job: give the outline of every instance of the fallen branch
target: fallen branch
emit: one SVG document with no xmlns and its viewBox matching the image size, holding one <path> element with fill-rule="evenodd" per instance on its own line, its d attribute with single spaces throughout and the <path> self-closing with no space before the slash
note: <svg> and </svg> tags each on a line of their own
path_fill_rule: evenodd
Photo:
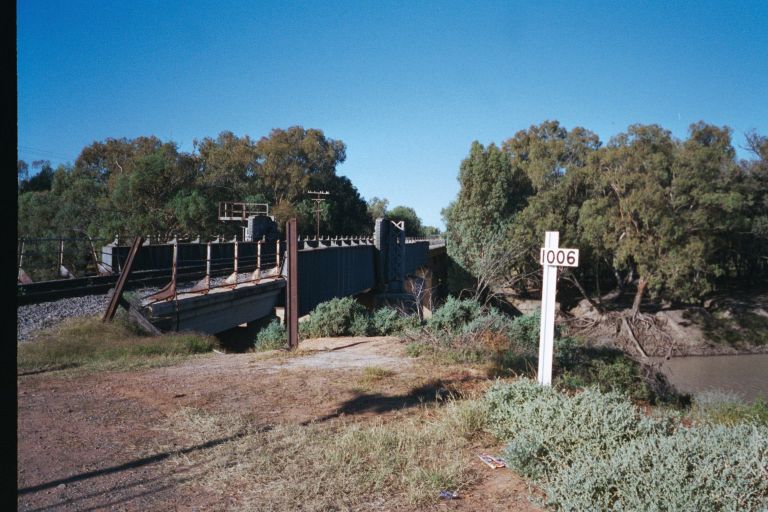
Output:
<svg viewBox="0 0 768 512">
<path fill-rule="evenodd" d="M 626 330 L 630 339 L 633 343 L 636 348 L 643 358 L 648 359 L 648 355 L 640 344 L 635 334 L 626 317 L 624 315 L 622 318 L 622 325 Z"/>
</svg>

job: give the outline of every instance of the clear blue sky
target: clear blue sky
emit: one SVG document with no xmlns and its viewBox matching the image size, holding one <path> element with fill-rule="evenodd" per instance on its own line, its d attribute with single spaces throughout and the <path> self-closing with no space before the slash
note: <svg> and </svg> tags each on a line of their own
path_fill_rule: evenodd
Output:
<svg viewBox="0 0 768 512">
<path fill-rule="evenodd" d="M 191 151 L 193 139 L 216 135 L 225 130 L 259 139 L 273 129 L 297 125 L 322 129 L 328 137 L 346 142 L 348 159 L 337 171 L 349 177 L 366 199 L 377 196 L 414 208 L 426 224 L 442 226 L 440 210 L 456 197 L 458 168 L 473 141 L 500 143 L 517 131 L 551 118 L 570 128 L 581 125 L 597 133 L 604 141 L 635 123 L 658 123 L 684 139 L 688 125 L 699 120 L 732 127 L 736 146 L 744 143 L 744 132 L 753 129 L 768 135 L 768 1 L 550 2 L 351 1 L 339 2 L 66 1 L 18 0 L 18 157 L 26 161 L 49 159 L 55 164 L 74 161 L 83 147 L 99 139 L 152 135 L 177 142 L 182 150 Z"/>
</svg>

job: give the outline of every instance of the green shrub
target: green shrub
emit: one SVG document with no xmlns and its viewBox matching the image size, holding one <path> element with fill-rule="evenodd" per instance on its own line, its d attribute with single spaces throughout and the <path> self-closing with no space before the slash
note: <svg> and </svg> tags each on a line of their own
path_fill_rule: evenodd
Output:
<svg viewBox="0 0 768 512">
<path fill-rule="evenodd" d="M 269 325 L 258 332 L 254 345 L 254 349 L 257 351 L 275 350 L 286 347 L 287 342 L 287 332 L 285 326 L 281 325 L 278 320 L 273 320 Z"/>
<path fill-rule="evenodd" d="M 546 494 L 546 504 L 557 510 L 575 511 L 588 510 L 763 510 L 768 504 L 768 427 L 754 420 L 760 412 L 749 415 L 747 421 L 730 426 L 721 424 L 703 424 L 689 428 L 681 428 L 678 415 L 670 414 L 648 418 L 624 396 L 614 392 L 605 393 L 593 388 L 571 396 L 524 379 L 509 385 L 496 384 L 485 395 L 487 427 L 492 434 L 509 441 L 504 454 L 510 467 L 524 476 L 538 480 Z M 721 396 L 700 398 L 696 406 L 710 412 L 721 404 L 747 405 Z M 761 412 L 765 405 L 759 401 L 749 407 Z"/>
<path fill-rule="evenodd" d="M 353 317 L 349 329 L 349 334 L 356 336 L 370 336 L 373 332 L 372 327 L 367 313 L 356 313 Z"/>
<path fill-rule="evenodd" d="M 299 322 L 298 327 L 298 333 L 301 340 L 307 339 L 311 337 L 310 332 L 311 334 L 311 322 L 307 319 Z"/>
<path fill-rule="evenodd" d="M 384 336 L 402 334 L 408 330 L 413 329 L 419 326 L 419 318 L 415 315 L 407 315 L 402 313 L 396 309 L 388 306 L 386 306 L 376 310 L 370 317 L 372 334 Z"/>
<path fill-rule="evenodd" d="M 554 356 L 558 374 L 556 381 L 558 388 L 573 389 L 594 385 L 603 390 L 625 393 L 634 399 L 652 402 L 661 401 L 673 401 L 677 398 L 660 387 L 656 392 L 646 380 L 642 365 L 628 357 L 624 352 L 615 349 L 584 347 L 578 340 L 571 338 L 563 338 L 555 341 Z M 648 374 L 656 374 L 653 370 Z"/>
<path fill-rule="evenodd" d="M 742 424 L 732 427 L 713 425 L 687 429 L 683 428 L 670 435 L 657 434 L 638 437 L 597 458 L 586 451 L 580 452 L 568 467 L 556 474 L 545 488 L 548 504 L 559 510 L 684 510 L 688 511 L 739 510 L 765 510 L 768 505 L 768 427 Z"/>
<path fill-rule="evenodd" d="M 506 336 L 510 330 L 513 323 L 513 320 L 495 308 L 491 307 L 476 316 L 468 323 L 463 326 L 461 330 L 462 334 L 468 334 L 489 331 L 503 334 Z"/>
<path fill-rule="evenodd" d="M 573 396 L 566 395 L 527 379 L 522 379 L 510 385 L 495 385 L 485 394 L 489 412 L 489 429 L 496 437 L 510 441 L 505 453 L 510 466 L 525 476 L 537 478 L 545 475 L 563 465 L 569 465 L 575 455 L 585 452 L 597 457 L 616 448 L 631 439 L 669 428 L 669 422 L 648 419 L 623 395 L 614 392 L 604 393 L 594 389 L 588 389 Z"/>
<path fill-rule="evenodd" d="M 541 319 L 539 310 L 534 313 L 520 316 L 512 320 L 508 333 L 511 343 L 528 350 L 535 351 L 539 345 L 540 329 L 540 325 Z"/>
<path fill-rule="evenodd" d="M 463 300 L 452 297 L 448 297 L 445 303 L 435 311 L 427 323 L 428 330 L 437 331 L 446 331 L 452 333 L 457 333 L 467 324 L 471 323 L 474 319 L 481 315 L 482 310 L 481 306 L 477 301 L 470 299 Z"/>
<path fill-rule="evenodd" d="M 353 334 L 352 327 L 355 317 L 366 316 L 366 312 L 363 306 L 350 297 L 336 298 L 329 301 L 318 304 L 310 314 L 310 318 L 307 323 L 306 332 L 309 337 L 323 337 L 344 336 Z M 356 330 L 360 328 L 359 319 L 355 325 Z"/>
<path fill-rule="evenodd" d="M 383 307 L 376 310 L 371 317 L 372 331 L 377 335 L 389 335 L 399 331 L 399 313 L 396 309 L 389 307 Z"/>
</svg>

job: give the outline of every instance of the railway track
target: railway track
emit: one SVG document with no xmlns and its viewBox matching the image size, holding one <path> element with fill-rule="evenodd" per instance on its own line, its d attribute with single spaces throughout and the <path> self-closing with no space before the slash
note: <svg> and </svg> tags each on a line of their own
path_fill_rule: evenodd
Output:
<svg viewBox="0 0 768 512">
<path fill-rule="evenodd" d="M 17 306 L 47 302 L 63 298 L 77 297 L 104 294 L 114 287 L 119 278 L 119 274 L 103 276 L 93 276 L 78 278 L 43 281 L 27 284 L 17 284 Z M 127 282 L 127 289 L 166 284 L 171 280 L 172 269 L 159 269 L 157 270 L 135 271 L 130 276 Z M 191 281 L 202 279 L 205 275 L 205 271 L 184 273 L 184 281 Z M 211 277 L 225 276 L 232 272 L 232 267 L 211 272 Z M 255 270 L 255 265 L 240 267 L 239 272 L 247 272 Z"/>
</svg>

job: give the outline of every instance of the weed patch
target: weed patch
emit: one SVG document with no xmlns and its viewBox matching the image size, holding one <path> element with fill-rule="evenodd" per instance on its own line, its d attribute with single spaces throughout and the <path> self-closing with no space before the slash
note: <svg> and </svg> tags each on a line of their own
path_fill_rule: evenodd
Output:
<svg viewBox="0 0 768 512">
<path fill-rule="evenodd" d="M 139 335 L 128 326 L 120 322 L 104 323 L 98 317 L 70 319 L 55 329 L 41 332 L 34 340 L 18 344 L 17 363 L 18 368 L 27 371 L 70 368 L 109 369 L 123 369 L 170 364 L 190 355 L 210 352 L 216 345 L 215 339 L 209 336 L 191 333 L 183 333 L 149 337 Z"/>
<path fill-rule="evenodd" d="M 363 369 L 363 379 L 369 382 L 373 382 L 394 376 L 395 372 L 391 370 L 379 367 L 373 366 L 368 366 Z"/>
<path fill-rule="evenodd" d="M 698 424 L 716 424 L 730 426 L 742 423 L 749 423 L 768 427 L 768 403 L 762 397 L 749 404 L 736 395 L 719 392 L 699 393 L 694 400 L 690 413 L 691 420 Z"/>
</svg>

